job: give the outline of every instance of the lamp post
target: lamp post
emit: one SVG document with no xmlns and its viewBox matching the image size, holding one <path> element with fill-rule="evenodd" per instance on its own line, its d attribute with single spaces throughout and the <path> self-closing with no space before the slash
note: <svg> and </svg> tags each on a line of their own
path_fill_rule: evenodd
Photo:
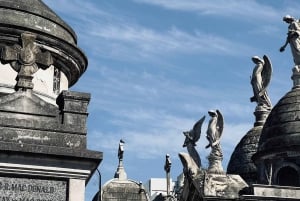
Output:
<svg viewBox="0 0 300 201">
<path fill-rule="evenodd" d="M 101 201 L 101 172 L 97 169 L 96 169 L 98 173 L 99 177 L 99 182 L 98 186 L 99 184 L 98 188 L 98 192 L 97 201 Z"/>
</svg>

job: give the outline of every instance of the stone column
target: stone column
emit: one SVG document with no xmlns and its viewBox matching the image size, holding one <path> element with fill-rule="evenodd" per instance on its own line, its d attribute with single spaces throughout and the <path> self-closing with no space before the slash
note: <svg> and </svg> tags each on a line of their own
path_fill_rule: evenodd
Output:
<svg viewBox="0 0 300 201">
<path fill-rule="evenodd" d="M 69 182 L 69 197 L 68 201 L 84 201 L 85 193 L 85 180 L 77 179 L 70 179 Z"/>
</svg>

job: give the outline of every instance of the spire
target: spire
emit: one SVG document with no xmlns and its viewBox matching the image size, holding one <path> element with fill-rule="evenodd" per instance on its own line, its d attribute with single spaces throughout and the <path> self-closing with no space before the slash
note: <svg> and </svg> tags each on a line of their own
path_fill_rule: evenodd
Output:
<svg viewBox="0 0 300 201">
<path fill-rule="evenodd" d="M 115 173 L 114 179 L 115 178 L 116 178 L 120 180 L 125 180 L 127 179 L 127 175 L 123 166 L 123 158 L 124 148 L 124 144 L 125 142 L 121 139 L 119 143 L 118 156 L 119 160 L 119 164 L 116 172 Z"/>
</svg>

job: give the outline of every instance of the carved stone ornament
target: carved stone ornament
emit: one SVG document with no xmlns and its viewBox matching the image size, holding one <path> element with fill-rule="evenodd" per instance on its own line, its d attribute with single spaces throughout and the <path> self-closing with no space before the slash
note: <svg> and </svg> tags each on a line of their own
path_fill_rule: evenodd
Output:
<svg viewBox="0 0 300 201">
<path fill-rule="evenodd" d="M 39 68 L 45 69 L 49 67 L 53 62 L 52 56 L 51 56 L 50 52 L 46 51 L 43 52 L 35 43 L 36 35 L 28 32 L 21 33 L 21 46 L 16 44 L 12 46 L 6 46 L 2 49 L 1 54 L 1 61 L 3 61 L 10 64 L 11 66 L 18 74 L 16 79 L 17 81 L 16 90 L 22 90 L 33 89 L 33 85 L 32 81 L 33 77 L 32 75 L 37 72 Z"/>
<path fill-rule="evenodd" d="M 205 116 L 204 116 L 199 120 L 197 121 L 191 130 L 183 132 L 185 139 L 183 146 L 183 147 L 187 147 L 188 152 L 199 168 L 201 168 L 201 160 L 199 155 L 196 149 L 195 150 L 196 142 L 200 139 L 201 135 L 201 131 L 202 125 L 205 119 Z"/>
<path fill-rule="evenodd" d="M 207 136 L 206 136 L 209 143 L 206 147 L 207 148 L 211 147 L 211 151 L 209 157 L 208 155 L 209 164 L 208 171 L 209 173 L 222 174 L 224 173 L 222 165 L 223 155 L 221 148 L 220 141 L 220 139 L 222 135 L 224 125 L 224 121 L 223 116 L 219 110 L 213 111 L 215 110 L 211 110 L 207 112 L 211 117 L 210 121 L 209 122 L 207 132 Z"/>
<path fill-rule="evenodd" d="M 252 60 L 255 65 L 251 78 L 251 83 L 253 90 L 254 96 L 250 98 L 251 102 L 257 102 L 257 104 L 256 111 L 260 111 L 264 110 L 266 111 L 270 111 L 272 107 L 271 101 L 269 97 L 267 92 L 267 88 L 270 82 L 272 74 L 272 65 L 270 60 L 268 56 L 264 55 L 262 60 L 259 56 L 254 56 L 253 55 Z"/>
</svg>

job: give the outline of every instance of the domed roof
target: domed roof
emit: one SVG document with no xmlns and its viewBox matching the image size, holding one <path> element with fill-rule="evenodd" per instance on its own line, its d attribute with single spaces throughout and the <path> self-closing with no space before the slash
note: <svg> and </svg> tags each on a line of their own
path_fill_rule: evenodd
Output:
<svg viewBox="0 0 300 201">
<path fill-rule="evenodd" d="M 1 16 L 0 21 L 2 25 L 7 25 L 11 26 L 11 25 L 23 27 L 46 33 L 65 40 L 71 43 L 76 44 L 76 35 L 74 31 L 57 15 L 46 5 L 42 1 L 38 0 L 13 0 L 15 1 L 7 0 L 0 0 L 0 12 Z M 24 16 L 24 13 L 28 15 Z M 18 17 L 22 15 L 23 17 Z"/>
<path fill-rule="evenodd" d="M 106 201 L 125 200 L 131 200 L 148 201 L 149 199 L 145 190 L 142 184 L 131 180 L 121 180 L 117 178 L 114 178 L 106 183 L 103 187 L 102 190 L 102 201 Z"/>
<path fill-rule="evenodd" d="M 53 65 L 62 71 L 67 78 L 69 87 L 75 84 L 81 75 L 85 72 L 87 65 L 87 59 L 83 52 L 77 47 L 77 38 L 75 33 L 71 27 L 69 26 L 46 5 L 40 0 L 0 0 L 0 49 L 3 47 L 15 45 L 20 43 L 21 34 L 25 32 L 30 32 L 36 36 L 35 43 L 42 50 L 50 52 L 53 58 Z"/>
<path fill-rule="evenodd" d="M 254 157 L 255 160 L 262 157 L 267 157 L 271 155 L 285 154 L 291 153 L 293 154 L 300 151 L 300 92 L 299 88 L 294 88 L 289 92 L 282 98 L 279 101 L 274 107 L 268 117 L 265 124 L 259 141 L 258 152 Z"/>
<path fill-rule="evenodd" d="M 262 126 L 256 126 L 247 132 L 247 133 L 241 140 L 236 147 L 232 155 L 228 164 L 227 171 L 228 174 L 237 174 L 241 176 L 248 184 L 252 184 L 256 182 L 257 180 L 257 171 L 256 167 L 251 158 L 256 153 L 261 132 L 262 128 Z"/>
</svg>

